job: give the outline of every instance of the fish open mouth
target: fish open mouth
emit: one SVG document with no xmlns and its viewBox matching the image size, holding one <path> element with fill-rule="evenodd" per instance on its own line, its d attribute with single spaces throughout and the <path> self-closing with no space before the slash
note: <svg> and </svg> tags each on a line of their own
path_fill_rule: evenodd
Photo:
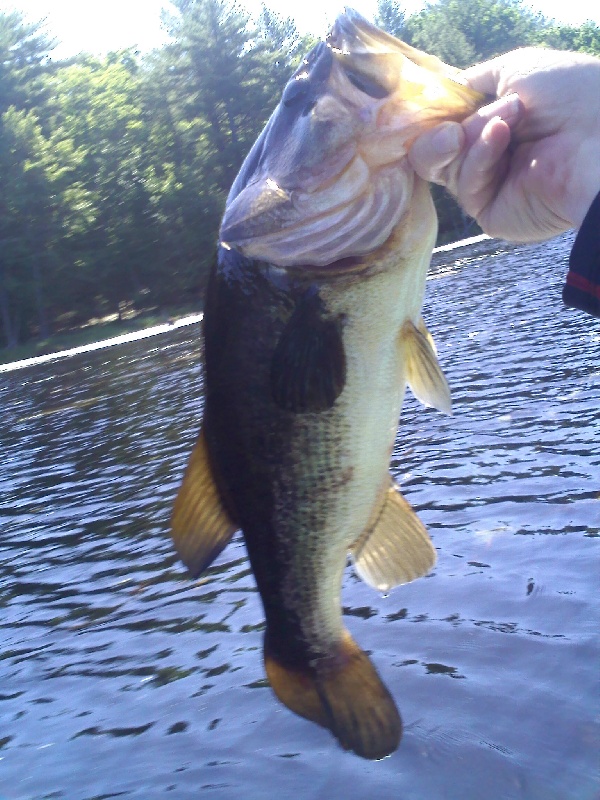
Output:
<svg viewBox="0 0 600 800">
<path fill-rule="evenodd" d="M 360 170 L 369 173 L 369 186 L 357 187 L 346 195 L 341 191 L 328 208 L 323 208 L 318 192 L 304 194 L 296 190 L 290 193 L 279 205 L 260 215 L 259 219 L 245 220 L 223 227 L 221 235 L 224 245 L 238 249 L 247 256 L 285 267 L 307 265 L 321 267 L 348 257 L 365 255 L 385 242 L 403 214 L 403 200 L 406 194 L 406 180 L 403 181 L 398 169 L 380 169 L 374 177 L 358 154 L 349 166 L 337 177 L 337 183 L 343 184 L 350 174 Z M 249 236 L 248 227 L 254 228 Z"/>
<path fill-rule="evenodd" d="M 390 36 L 349 10 L 337 19 L 326 41 L 314 47 L 285 88 L 282 99 L 244 164 L 228 198 L 220 234 L 221 243 L 250 257 L 283 267 L 326 266 L 347 258 L 363 256 L 383 245 L 399 222 L 411 201 L 414 175 L 405 158 L 408 146 L 420 132 L 442 120 L 463 118 L 475 110 L 483 98 L 461 83 L 458 71 Z"/>
</svg>

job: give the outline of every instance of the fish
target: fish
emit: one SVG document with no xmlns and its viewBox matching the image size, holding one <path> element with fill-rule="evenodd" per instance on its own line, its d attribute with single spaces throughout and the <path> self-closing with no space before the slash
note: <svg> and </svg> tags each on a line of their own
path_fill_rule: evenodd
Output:
<svg viewBox="0 0 600 800">
<path fill-rule="evenodd" d="M 358 645 L 343 624 L 340 595 L 348 554 L 360 578 L 382 593 L 430 572 L 437 554 L 425 528 L 388 473 L 406 385 L 425 404 L 450 413 L 450 391 L 421 315 L 427 270 L 436 236 L 437 220 L 428 185 L 414 174 L 405 155 L 416 135 L 443 120 L 463 120 L 484 100 L 463 83 L 459 71 L 387 34 L 349 9 L 337 18 L 327 38 L 314 46 L 286 85 L 281 100 L 245 160 L 229 192 L 219 234 L 218 254 L 205 297 L 203 423 L 172 510 L 171 531 L 177 552 L 193 577 L 198 577 L 241 529 L 266 617 L 263 652 L 266 675 L 275 694 L 289 709 L 331 731 L 343 748 L 367 759 L 382 759 L 397 750 L 403 725 L 395 702 L 368 655 Z"/>
</svg>

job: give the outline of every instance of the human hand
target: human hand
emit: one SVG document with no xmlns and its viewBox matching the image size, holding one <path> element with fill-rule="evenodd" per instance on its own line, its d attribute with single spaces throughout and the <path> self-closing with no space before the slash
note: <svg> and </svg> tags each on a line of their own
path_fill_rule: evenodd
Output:
<svg viewBox="0 0 600 800">
<path fill-rule="evenodd" d="M 486 233 L 511 241 L 541 241 L 580 225 L 600 186 L 600 59 L 585 54 L 525 47 L 465 70 L 463 76 L 472 88 L 498 98 L 461 123 L 447 122 L 421 135 L 413 144 L 408 155 L 412 166 L 421 177 L 446 186 L 469 215 L 475 218 Z"/>
</svg>

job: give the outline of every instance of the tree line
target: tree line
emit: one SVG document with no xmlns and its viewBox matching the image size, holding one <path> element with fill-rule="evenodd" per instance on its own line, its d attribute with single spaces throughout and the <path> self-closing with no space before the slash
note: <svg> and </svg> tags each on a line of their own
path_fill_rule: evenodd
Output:
<svg viewBox="0 0 600 800">
<path fill-rule="evenodd" d="M 300 35 L 291 19 L 282 18 L 264 6 L 256 21 L 231 0 L 173 0 L 174 13 L 163 20 L 170 39 L 164 47 L 143 56 L 129 49 L 100 58 L 84 54 L 62 61 L 51 60 L 52 44 L 39 24 L 28 23 L 20 12 L 0 13 L 0 347 L 8 347 L 123 310 L 201 304 L 208 271 L 214 258 L 218 226 L 227 192 L 245 156 L 278 100 L 286 80 L 315 40 Z M 519 0 L 441 0 L 408 17 L 394 0 L 379 0 L 377 23 L 402 39 L 461 68 L 526 43 L 600 53 L 600 28 L 591 22 L 578 27 L 560 27 L 527 9 Z M 447 239 L 466 235 L 472 224 L 448 198 L 436 192 L 442 235 Z"/>
</svg>

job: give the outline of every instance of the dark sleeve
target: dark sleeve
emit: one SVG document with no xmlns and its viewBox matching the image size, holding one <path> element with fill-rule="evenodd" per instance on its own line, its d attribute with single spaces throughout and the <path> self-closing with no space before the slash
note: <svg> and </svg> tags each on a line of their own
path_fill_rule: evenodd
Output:
<svg viewBox="0 0 600 800">
<path fill-rule="evenodd" d="M 563 289 L 563 300 L 566 305 L 585 311 L 590 314 L 600 317 L 600 192 L 593 202 L 576 237 L 569 259 L 569 269 Z"/>
</svg>

